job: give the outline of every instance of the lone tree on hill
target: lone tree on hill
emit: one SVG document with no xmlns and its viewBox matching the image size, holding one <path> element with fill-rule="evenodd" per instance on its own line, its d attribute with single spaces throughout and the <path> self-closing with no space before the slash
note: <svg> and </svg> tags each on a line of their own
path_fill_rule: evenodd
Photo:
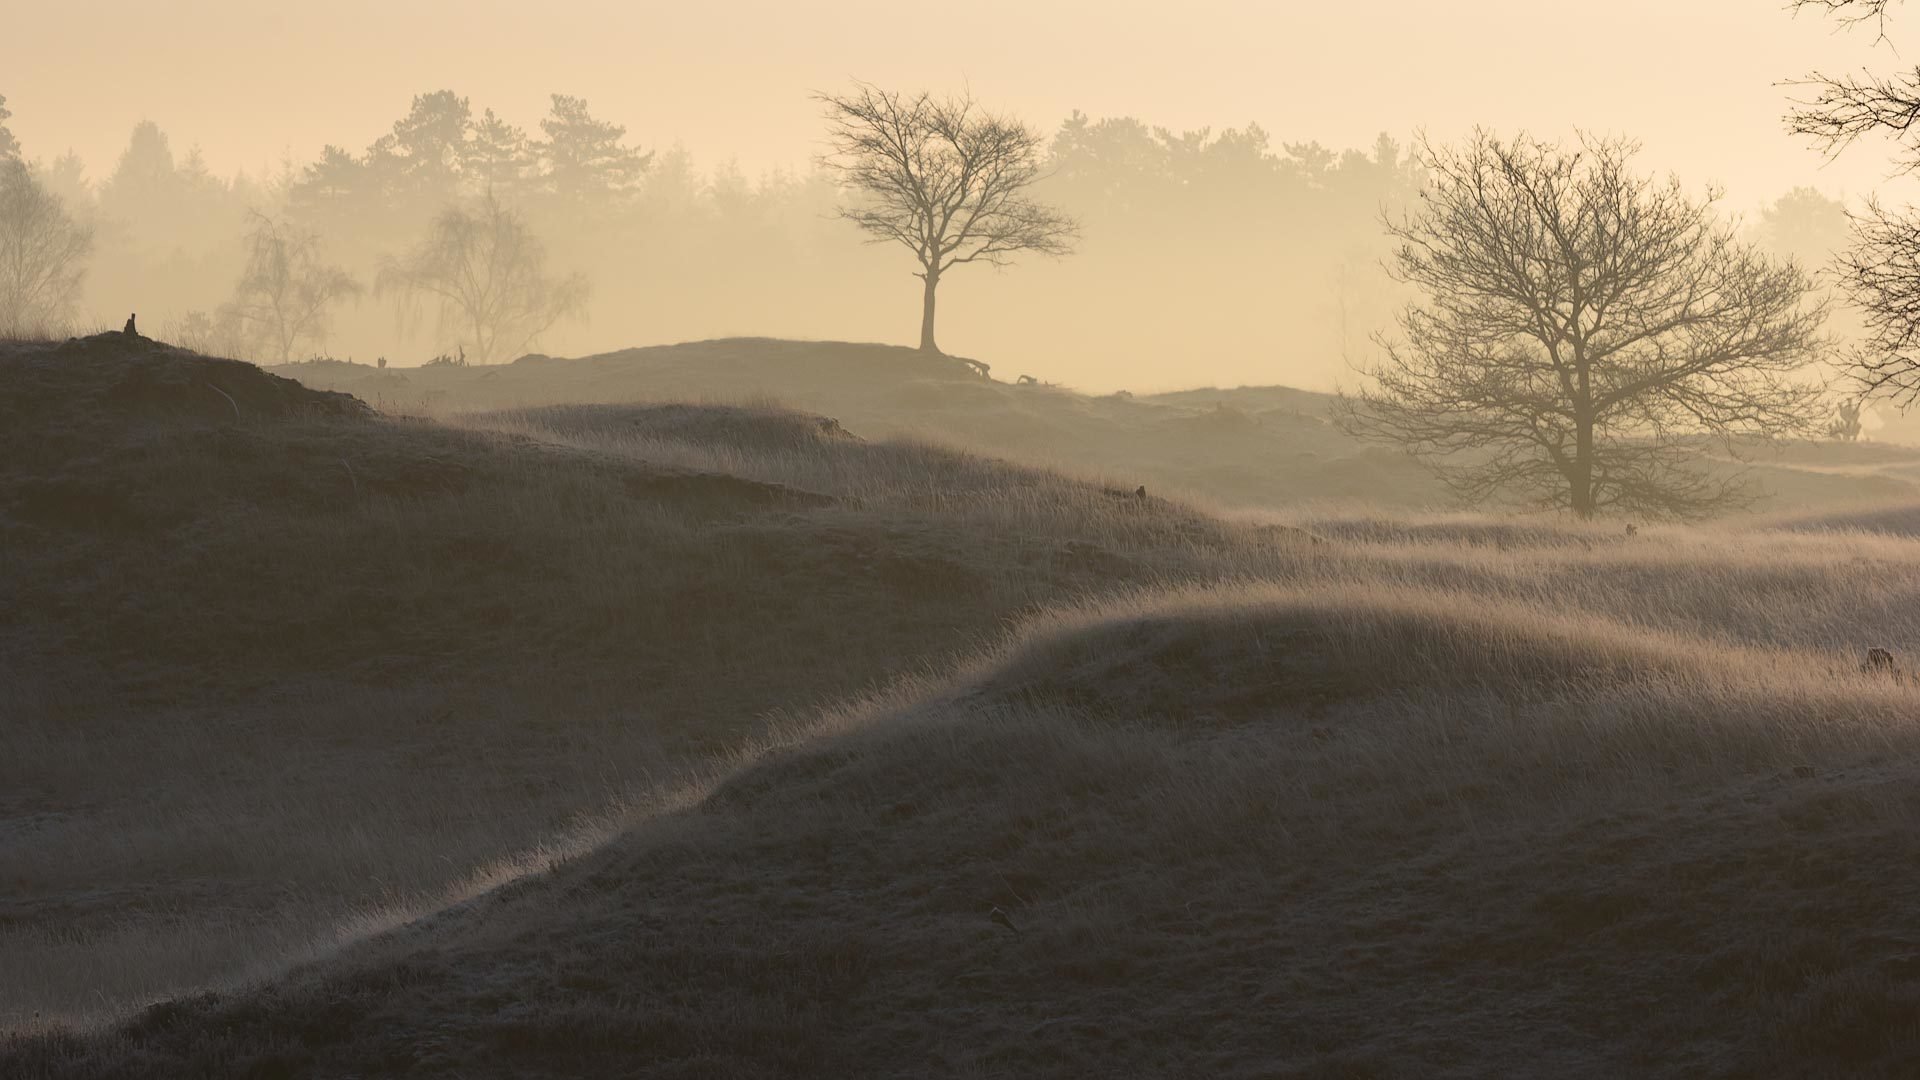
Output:
<svg viewBox="0 0 1920 1080">
<path fill-rule="evenodd" d="M 1004 267 L 1021 251 L 1057 256 L 1070 253 L 1079 234 L 1073 218 L 1027 197 L 1027 188 L 1043 175 L 1043 135 L 1012 118 L 985 113 L 967 96 L 938 99 L 924 92 L 910 96 L 859 83 L 850 95 L 815 95 L 826 107 L 831 153 L 823 160 L 859 192 L 862 201 L 838 213 L 870 234 L 870 242 L 898 242 L 914 253 L 924 285 L 920 349 L 938 354 L 935 336 L 936 293 L 941 278 L 955 266 L 979 261 Z"/>
<path fill-rule="evenodd" d="M 296 346 L 303 338 L 317 344 L 325 340 L 331 309 L 342 300 L 359 295 L 362 287 L 345 270 L 322 261 L 319 236 L 256 211 L 246 241 L 248 256 L 232 302 L 221 313 L 237 321 L 263 354 L 283 364 L 290 361 Z"/>
<path fill-rule="evenodd" d="M 15 157 L 0 159 L 0 336 L 48 332 L 62 324 L 71 314 L 85 274 L 85 261 L 93 248 L 93 229 L 72 219 L 59 198 L 37 180 L 28 164 Z"/>
<path fill-rule="evenodd" d="M 1861 211 L 1851 214 L 1852 245 L 1836 259 L 1835 271 L 1850 301 L 1863 313 L 1865 340 L 1849 359 L 1847 369 L 1865 395 L 1884 394 L 1907 406 L 1920 399 L 1920 215 L 1911 207 L 1890 207 L 1871 197 Z M 1803 81 L 1816 89 L 1812 97 L 1798 102 L 1786 119 L 1792 132 L 1809 138 L 1835 156 L 1863 135 L 1886 135 L 1899 149 L 1894 162 L 1901 173 L 1920 174 L 1920 68 L 1902 75 L 1882 76 L 1867 73 L 1832 76 L 1816 72 Z M 1869 23 L 1886 36 L 1893 5 L 1887 0 L 1795 0 L 1794 7 L 1823 9 L 1845 25 Z"/>
<path fill-rule="evenodd" d="M 1524 137 L 1506 143 L 1482 132 L 1460 148 L 1421 147 L 1430 180 L 1419 207 L 1386 226 L 1399 244 L 1390 269 L 1425 294 L 1399 317 L 1400 340 L 1381 339 L 1386 357 L 1366 372 L 1378 385 L 1341 401 L 1340 420 L 1349 432 L 1402 445 L 1428 462 L 1469 503 L 1497 495 L 1570 510 L 1582 520 L 1606 509 L 1665 516 L 1698 516 L 1741 502 L 1742 488 L 1697 466 L 1696 445 L 1702 437 L 1765 436 L 1811 430 L 1825 417 L 1821 387 L 1798 375 L 1822 344 L 1823 305 L 1806 299 L 1806 275 L 1790 262 L 1776 263 L 1743 242 L 1711 212 L 1715 195 L 1693 202 L 1674 178 L 1663 181 L 1630 173 L 1631 142 L 1583 137 L 1573 152 Z"/>
<path fill-rule="evenodd" d="M 586 276 L 576 273 L 557 280 L 546 273 L 546 250 L 519 215 L 487 193 L 473 209 L 451 207 L 435 218 L 425 239 L 404 257 L 386 260 L 376 280 L 376 293 L 396 296 L 403 316 L 423 300 L 436 305 L 441 335 L 446 344 L 471 351 L 474 363 L 487 363 L 522 352 L 554 324 L 583 312 L 590 290 Z"/>
</svg>

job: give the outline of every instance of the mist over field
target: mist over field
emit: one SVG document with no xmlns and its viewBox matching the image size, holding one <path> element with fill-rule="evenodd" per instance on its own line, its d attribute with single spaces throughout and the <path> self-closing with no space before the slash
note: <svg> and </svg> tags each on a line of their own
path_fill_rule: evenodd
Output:
<svg viewBox="0 0 1920 1080">
<path fill-rule="evenodd" d="M 1576 12 L 1510 0 L 1340 8 L 1245 3 L 651 4 L 155 5 L 93 0 L 0 12 L 0 1077 L 1908 1077 L 1920 1074 L 1920 426 L 1907 411 L 1920 397 L 1920 71 L 1902 57 L 1920 12 L 1897 0 L 1631 1 Z"/>
<path fill-rule="evenodd" d="M 96 256 L 74 313 L 88 326 L 115 328 L 136 308 L 150 327 L 187 335 L 234 300 L 253 211 L 314 231 L 331 261 L 370 291 L 295 343 L 294 354 L 418 365 L 458 339 L 370 294 L 382 260 L 419 243 L 433 214 L 490 186 L 528 217 L 554 271 L 585 273 L 594 290 L 582 312 L 543 334 L 537 350 L 560 356 L 733 335 L 911 342 L 918 297 L 897 252 L 863 245 L 830 215 L 848 194 L 819 160 L 826 147 L 814 92 L 839 92 L 855 77 L 894 89 L 971 90 L 987 107 L 1015 115 L 1042 135 L 1049 170 L 1035 193 L 1084 221 L 1081 256 L 950 281 L 947 349 L 1094 392 L 1273 383 L 1326 391 L 1346 383 L 1402 299 L 1382 274 L 1381 211 L 1403 207 L 1419 183 L 1410 149 L 1418 132 L 1453 141 L 1478 127 L 1561 136 L 1580 128 L 1641 139 L 1649 168 L 1728 188 L 1722 209 L 1813 268 L 1843 242 L 1841 211 L 1885 182 L 1884 160 L 1868 152 L 1833 162 L 1780 134 L 1781 80 L 1886 56 L 1866 35 L 1833 34 L 1816 16 L 1728 1 L 1620 5 L 1573 49 L 1527 48 L 1516 34 L 1532 5 L 1493 1 L 1446 13 L 1406 4 L 1379 19 L 1364 12 L 1268 11 L 1243 3 L 1118 5 L 1092 20 L 1069 5 L 978 4 L 968 20 L 862 2 L 825 17 L 807 5 L 749 3 L 733 15 L 582 2 L 553 11 L 497 4 L 483 17 L 449 25 L 438 6 L 340 5 L 257 20 L 248 4 L 222 0 L 186 15 L 115 4 L 32 5 L 16 14 L 7 56 L 9 125 L 46 184 L 98 228 Z M 143 89 L 113 94 L 71 52 Z M 1616 66 L 1623 51 L 1637 57 L 1630 80 Z M 932 58 L 903 42 L 941 41 Z M 555 94 L 580 107 L 562 118 Z"/>
</svg>

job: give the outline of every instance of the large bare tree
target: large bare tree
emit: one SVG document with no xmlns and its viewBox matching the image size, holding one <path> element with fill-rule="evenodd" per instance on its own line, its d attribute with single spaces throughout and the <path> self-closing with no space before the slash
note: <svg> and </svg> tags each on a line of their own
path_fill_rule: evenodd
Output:
<svg viewBox="0 0 1920 1080">
<path fill-rule="evenodd" d="M 255 211 L 246 240 L 248 256 L 233 299 L 221 313 L 236 322 L 261 354 L 284 364 L 292 359 L 295 347 L 304 339 L 319 345 L 325 340 L 332 308 L 342 301 L 360 294 L 361 286 L 347 271 L 324 261 L 317 234 Z"/>
<path fill-rule="evenodd" d="M 58 197 L 37 181 L 29 165 L 17 158 L 0 158 L 0 336 L 53 332 L 70 318 L 85 272 L 85 261 L 93 246 L 93 229 L 74 220 Z"/>
<path fill-rule="evenodd" d="M 1862 314 L 1865 338 L 1848 359 L 1849 369 L 1864 395 L 1882 394 L 1908 405 L 1920 398 L 1920 216 L 1910 207 L 1889 206 L 1875 197 L 1851 214 L 1852 243 L 1836 260 L 1834 269 L 1845 292 Z M 1812 73 L 1798 85 L 1811 90 L 1788 114 L 1789 129 L 1836 155 L 1865 135 L 1885 135 L 1897 145 L 1896 167 L 1902 174 L 1920 173 L 1920 69 L 1893 75 Z M 1870 24 L 1885 37 L 1893 4 L 1888 0 L 1796 0 L 1795 7 L 1820 9 L 1846 25 Z"/>
<path fill-rule="evenodd" d="M 471 352 L 476 362 L 487 363 L 521 352 L 562 319 L 582 314 L 590 292 L 587 278 L 577 273 L 556 279 L 546 272 L 546 249 L 518 213 L 504 206 L 489 191 L 473 208 L 453 207 L 438 215 L 421 243 L 401 258 L 385 260 L 376 282 L 376 292 L 397 297 L 403 314 L 424 301 L 436 307 L 443 344 Z"/>
<path fill-rule="evenodd" d="M 1507 142 L 1479 132 L 1459 148 L 1421 146 L 1430 181 L 1418 208 L 1386 224 L 1398 244 L 1390 269 L 1425 295 L 1403 310 L 1397 338 L 1381 340 L 1386 357 L 1367 372 L 1376 384 L 1342 401 L 1341 422 L 1353 433 L 1398 444 L 1427 459 L 1458 494 L 1470 502 L 1492 498 L 1567 509 L 1584 519 L 1608 508 L 1659 516 L 1699 516 L 1740 501 L 1738 481 L 1700 466 L 1700 437 L 1762 436 L 1809 430 L 1824 416 L 1820 387 L 1801 372 L 1821 345 L 1822 306 L 1807 299 L 1805 274 L 1744 244 L 1712 212 L 1713 197 L 1691 200 L 1675 179 L 1658 180 L 1631 172 L 1633 143 L 1585 137 L 1572 150 L 1523 137 Z"/>
<path fill-rule="evenodd" d="M 1074 219 L 1029 197 L 1027 189 L 1043 175 L 1043 135 L 1013 118 L 984 112 L 969 96 L 938 98 L 924 92 L 909 96 L 858 83 L 851 94 L 815 96 L 826 108 L 831 150 L 824 160 L 856 190 L 860 200 L 839 213 L 870 235 L 870 242 L 897 242 L 914 253 L 924 285 L 920 349 L 936 354 L 935 321 L 937 287 L 945 274 L 957 266 L 977 262 L 1006 266 L 1017 253 L 1068 254 L 1078 237 Z"/>
</svg>

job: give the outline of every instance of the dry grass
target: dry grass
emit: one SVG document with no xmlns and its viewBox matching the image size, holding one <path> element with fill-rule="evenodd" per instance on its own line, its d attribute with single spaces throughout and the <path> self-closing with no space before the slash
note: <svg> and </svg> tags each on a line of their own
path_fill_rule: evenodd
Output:
<svg viewBox="0 0 1920 1080">
<path fill-rule="evenodd" d="M 1640 531 L 1469 516 L 1212 513 L 1175 501 L 1109 495 L 1125 478 L 1072 477 L 919 442 L 868 442 L 769 407 L 544 409 L 431 424 L 374 420 L 149 427 L 73 460 L 0 475 L 0 549 L 27 553 L 0 573 L 7 755 L 0 755 L 0 1015 L 21 1034 L 0 1045 L 3 1075 L 1373 1075 L 1908 1075 L 1920 1052 L 1915 984 L 1917 683 L 1858 671 L 1865 646 L 1920 647 L 1920 541 L 1844 518 Z M 165 492 L 164 499 L 57 499 L 104 486 Z M 155 996 L 226 987 L 110 1024 Z"/>
<path fill-rule="evenodd" d="M 748 481 L 793 470 L 806 453 L 779 448 L 759 467 L 693 473 L 713 444 L 660 445 L 652 462 L 611 450 L 398 420 L 242 419 L 211 395 L 207 412 L 87 408 L 84 419 L 22 406 L 1 430 L 8 467 L 0 471 L 0 633 L 7 750 L 0 758 L 0 953 L 0 1023 L 98 1020 L 179 990 L 224 982 L 332 942 L 383 912 L 429 907 L 500 860 L 559 843 L 751 734 L 775 711 L 798 712 L 975 649 L 1045 601 L 1195 574 L 1193 551 L 1221 552 L 1219 529 L 1178 507 L 1112 500 L 1096 488 L 926 446 L 856 446 L 865 457 L 836 462 L 869 503 Z M 115 352 L 87 398 L 113 402 Z M 915 504 L 879 501 L 882 486 Z"/>
<path fill-rule="evenodd" d="M 1920 1050 L 1907 958 L 1912 932 L 1917 688 L 1840 670 L 1798 650 L 1713 644 L 1461 594 L 1307 583 L 1187 590 L 1054 609 L 949 677 L 913 679 L 757 742 L 692 805 L 643 817 L 605 848 L 255 992 L 170 1006 L 100 1039 L 17 1042 L 13 1062 L 30 1075 L 162 1075 L 211 1069 L 338 1075 L 407 1069 L 431 1074 L 982 1075 L 1902 1075 Z"/>
</svg>

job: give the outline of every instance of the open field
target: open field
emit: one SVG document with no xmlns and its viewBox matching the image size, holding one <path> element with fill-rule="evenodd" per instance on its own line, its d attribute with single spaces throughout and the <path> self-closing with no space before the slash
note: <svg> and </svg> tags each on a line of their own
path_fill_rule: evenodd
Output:
<svg viewBox="0 0 1920 1080">
<path fill-rule="evenodd" d="M 0 882 L 0 1076 L 546 1075 L 1903 1076 L 1920 1060 L 1917 682 L 1859 670 L 1867 647 L 1920 648 L 1920 498 L 1840 511 L 1814 499 L 1734 523 L 1642 527 L 1324 506 L 1282 512 L 1207 490 L 1197 500 L 1124 464 L 1045 470 L 768 406 L 462 401 L 441 421 L 393 419 L 233 366 L 102 337 L 73 346 L 11 345 L 0 354 L 0 714 Z M 1905 452 L 1861 445 L 1797 450 L 1791 470 L 1900 486 Z M 1061 391 L 927 379 L 927 401 L 1060 394 L 993 437 L 1100 407 Z"/>
</svg>

